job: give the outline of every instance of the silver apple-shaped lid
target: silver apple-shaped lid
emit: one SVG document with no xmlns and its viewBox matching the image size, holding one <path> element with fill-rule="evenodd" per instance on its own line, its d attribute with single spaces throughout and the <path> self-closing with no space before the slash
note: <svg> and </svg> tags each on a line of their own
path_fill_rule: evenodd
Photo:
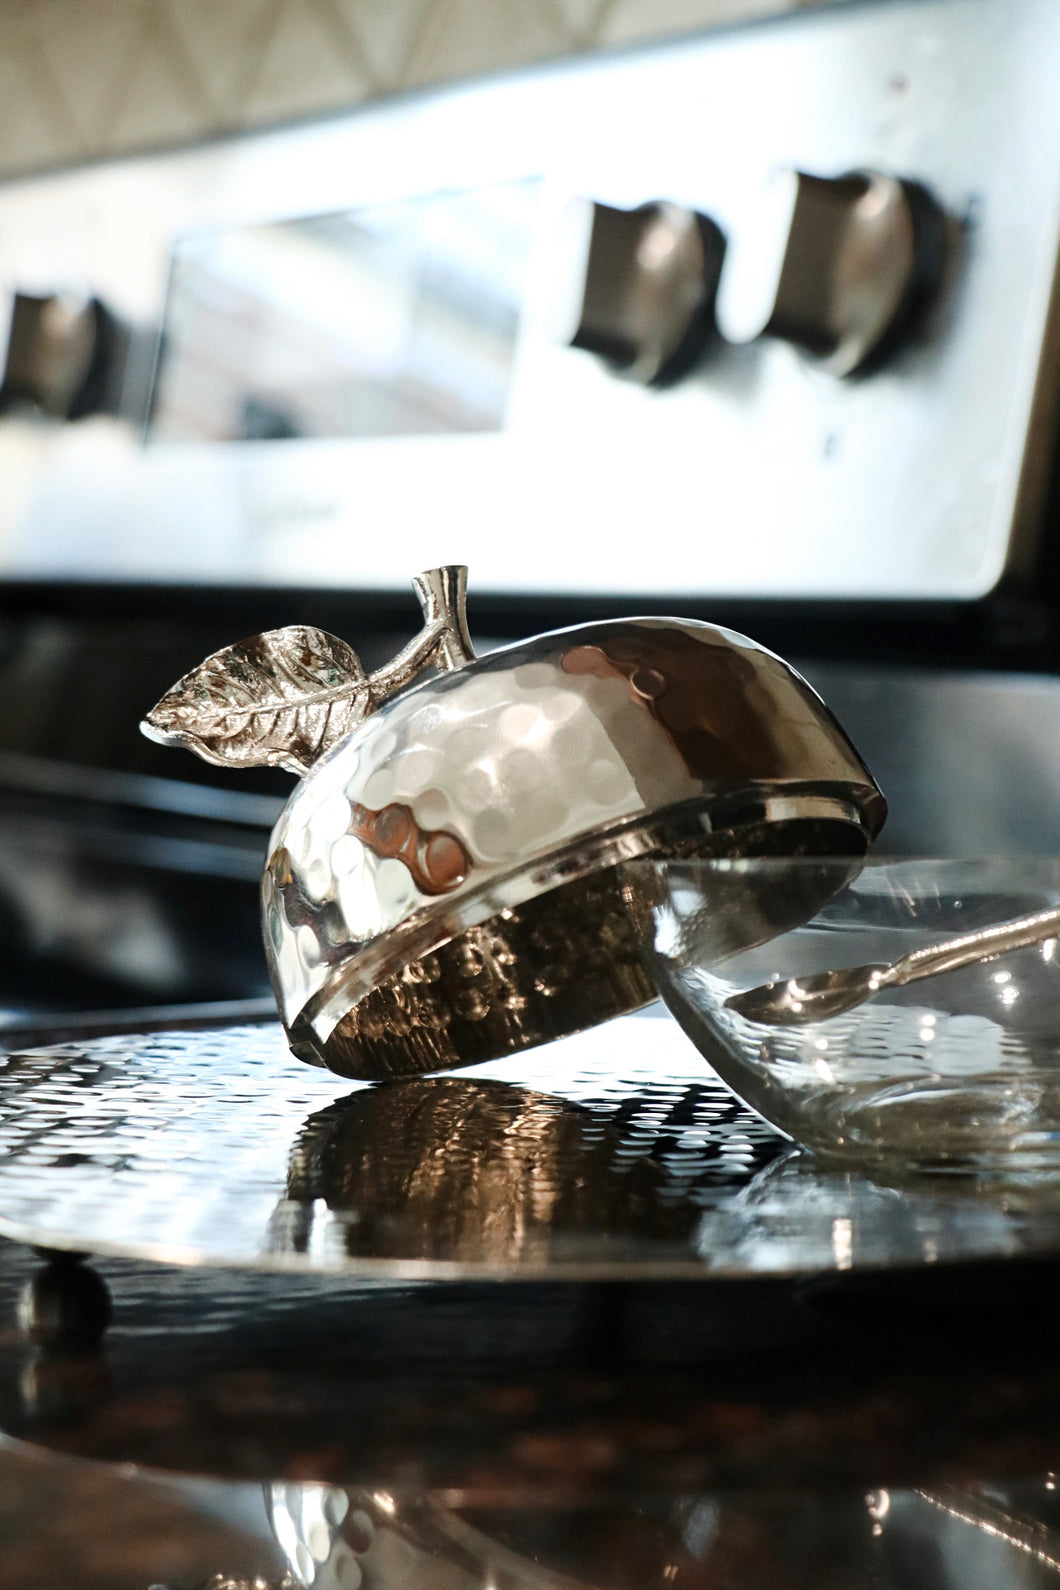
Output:
<svg viewBox="0 0 1060 1590">
<path fill-rule="evenodd" d="M 639 1007 L 657 996 L 641 954 L 646 898 L 627 862 L 640 857 L 779 854 L 863 856 L 886 816 L 884 798 L 834 718 L 808 684 L 781 659 L 741 636 L 703 623 L 663 618 L 616 620 L 556 631 L 475 658 L 464 617 L 466 569 L 449 566 L 413 581 L 426 617 L 421 633 L 386 667 L 367 675 L 349 645 L 318 630 L 295 626 L 261 635 L 215 654 L 171 689 L 141 726 L 149 736 L 225 765 L 281 765 L 304 775 L 273 831 L 261 890 L 266 951 L 279 1009 L 296 1054 L 346 1075 L 367 1078 L 424 1073 L 508 1054 Z"/>
</svg>

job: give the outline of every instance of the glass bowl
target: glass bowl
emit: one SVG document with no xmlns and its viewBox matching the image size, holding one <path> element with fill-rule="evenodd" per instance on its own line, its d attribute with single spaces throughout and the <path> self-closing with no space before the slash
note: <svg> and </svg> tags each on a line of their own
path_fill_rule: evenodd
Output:
<svg viewBox="0 0 1060 1590">
<path fill-rule="evenodd" d="M 936 860 L 872 860 L 851 878 L 855 864 L 838 860 L 722 860 L 655 864 L 650 956 L 660 993 L 677 1021 L 732 1091 L 780 1131 L 821 1155 L 914 1170 L 1060 1172 L 1060 950 L 1054 938 L 876 993 L 846 1012 L 798 1026 L 747 1017 L 729 1003 L 750 989 L 843 967 L 890 962 L 928 945 L 1060 906 L 1060 859 Z M 802 901 L 823 902 L 803 925 L 791 927 Z"/>
</svg>

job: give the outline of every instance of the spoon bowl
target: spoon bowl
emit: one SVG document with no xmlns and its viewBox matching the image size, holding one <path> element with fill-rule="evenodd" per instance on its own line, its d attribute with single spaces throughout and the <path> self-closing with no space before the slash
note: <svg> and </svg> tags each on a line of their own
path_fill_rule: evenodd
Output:
<svg viewBox="0 0 1060 1590">
<path fill-rule="evenodd" d="M 1055 939 L 1060 929 L 1060 911 L 1052 909 L 965 934 L 909 953 L 890 964 L 880 962 L 842 968 L 766 984 L 729 997 L 726 1006 L 752 1022 L 801 1026 L 829 1018 L 856 1007 L 886 987 L 899 986 L 994 959 L 1000 954 Z"/>
<path fill-rule="evenodd" d="M 800 1026 L 828 1019 L 860 1005 L 878 991 L 890 968 L 884 963 L 879 962 L 857 967 L 834 969 L 816 974 L 766 983 L 729 997 L 727 1007 L 746 1019 L 755 1023 Z"/>
</svg>

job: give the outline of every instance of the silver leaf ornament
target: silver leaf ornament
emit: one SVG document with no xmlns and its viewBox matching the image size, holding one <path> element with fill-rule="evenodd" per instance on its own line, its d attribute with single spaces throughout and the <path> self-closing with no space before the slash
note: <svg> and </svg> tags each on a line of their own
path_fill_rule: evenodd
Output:
<svg viewBox="0 0 1060 1590">
<path fill-rule="evenodd" d="M 353 730 L 372 708 L 371 686 L 358 657 L 346 642 L 321 630 L 303 626 L 288 626 L 243 640 L 213 654 L 174 685 L 148 715 L 140 727 L 148 737 L 165 745 L 188 747 L 209 763 L 222 766 L 279 766 L 302 775 L 335 743 Z"/>
<path fill-rule="evenodd" d="M 421 573 L 412 582 L 425 620 L 419 633 L 388 663 L 367 676 L 357 655 L 345 641 L 313 627 L 291 626 L 256 635 L 214 653 L 171 688 L 140 725 L 143 734 L 161 744 L 189 748 L 206 761 L 224 767 L 278 766 L 301 775 L 394 693 L 416 682 L 427 669 L 454 670 L 475 659 L 466 621 L 466 566 L 449 565 Z"/>
</svg>

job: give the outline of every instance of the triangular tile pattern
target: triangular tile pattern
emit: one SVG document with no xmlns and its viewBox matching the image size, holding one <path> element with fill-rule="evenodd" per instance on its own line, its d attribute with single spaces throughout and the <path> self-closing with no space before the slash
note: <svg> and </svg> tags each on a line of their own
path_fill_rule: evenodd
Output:
<svg viewBox="0 0 1060 1590">
<path fill-rule="evenodd" d="M 405 68 L 405 84 L 419 84 L 475 75 L 517 62 L 535 61 L 561 52 L 565 43 L 553 9 L 535 0 L 468 0 L 434 0 L 425 25 L 411 50 Z"/>
<path fill-rule="evenodd" d="M 183 0 L 158 0 L 159 32 L 165 24 L 180 40 L 211 110 L 211 122 L 203 131 L 243 125 L 249 96 L 262 71 L 263 61 L 284 8 L 283 0 L 221 0 L 217 4 L 187 3 Z"/>
<path fill-rule="evenodd" d="M 82 136 L 66 105 L 54 102 L 51 83 L 46 74 L 41 85 L 39 64 L 30 50 L 21 50 L 16 54 L 0 55 L 0 147 L 5 165 L 12 171 L 47 164 L 60 164 L 78 158 L 83 146 Z"/>
<path fill-rule="evenodd" d="M 435 0 L 344 0 L 339 0 L 349 25 L 358 36 L 364 57 L 373 78 L 381 92 L 406 87 L 408 61 L 427 24 Z"/>
<path fill-rule="evenodd" d="M 213 123 L 212 106 L 201 79 L 179 33 L 170 26 L 166 5 L 148 2 L 141 6 L 140 24 L 123 79 L 117 84 L 112 110 L 98 134 L 101 148 L 117 151 L 146 145 L 174 143 L 193 138 Z"/>
<path fill-rule="evenodd" d="M 610 44 L 692 30 L 714 23 L 791 9 L 801 0 L 0 0 L 0 175 L 126 150 L 157 146 L 342 108 L 379 95 Z"/>
<path fill-rule="evenodd" d="M 328 0 L 285 0 L 265 43 L 259 70 L 252 83 L 243 108 L 243 121 L 249 124 L 270 122 L 357 102 L 366 96 L 372 85 L 353 35 L 345 25 L 342 11 Z"/>
<path fill-rule="evenodd" d="M 57 130 L 71 124 L 81 145 L 95 148 L 103 121 L 112 114 L 115 94 L 127 78 L 141 25 L 140 4 L 123 5 L 122 0 L 90 0 L 83 6 L 70 6 L 62 0 L 41 0 L 40 4 L 24 7 L 20 25 L 12 28 L 9 38 L 0 38 L 0 56 L 23 75 L 23 95 L 32 100 L 36 120 Z"/>
<path fill-rule="evenodd" d="M 616 0 L 553 0 L 561 16 L 564 27 L 573 48 L 588 48 L 597 43 L 601 32 L 606 25 L 609 13 L 613 10 Z M 654 7 L 645 6 L 645 10 L 650 12 Z"/>
<path fill-rule="evenodd" d="M 642 0 L 617 0 L 606 13 L 596 31 L 595 42 L 603 45 L 624 43 L 692 32 L 708 21 L 712 24 L 735 22 L 796 9 L 801 0 L 713 0 L 708 9 L 701 0 L 653 0 L 649 6 Z M 709 9 L 709 18 L 703 15 Z"/>
</svg>

